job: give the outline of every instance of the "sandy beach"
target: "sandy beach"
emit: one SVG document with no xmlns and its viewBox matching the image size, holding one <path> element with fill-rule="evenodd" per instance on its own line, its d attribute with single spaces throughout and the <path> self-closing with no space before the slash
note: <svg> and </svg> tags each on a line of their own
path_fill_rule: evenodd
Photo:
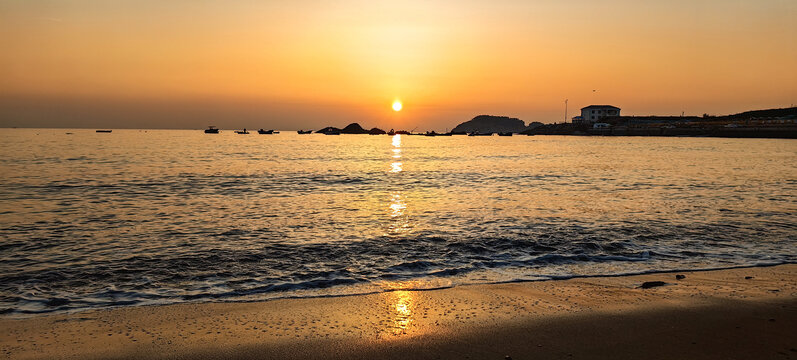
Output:
<svg viewBox="0 0 797 360">
<path fill-rule="evenodd" d="M 768 267 L 532 282 L 466 286 L 430 291 L 394 291 L 369 295 L 323 298 L 287 299 L 245 303 L 213 303 L 131 307 L 20 319 L 0 319 L 0 348 L 4 359 L 76 359 L 97 358 L 120 359 L 199 359 L 374 358 L 475 359 L 575 359 L 579 358 L 646 359 L 692 358 L 697 359 L 784 359 L 797 357 L 797 264 Z M 664 281 L 666 285 L 647 288 L 641 286 L 648 281 Z M 397 289 L 410 284 L 394 283 Z"/>
</svg>

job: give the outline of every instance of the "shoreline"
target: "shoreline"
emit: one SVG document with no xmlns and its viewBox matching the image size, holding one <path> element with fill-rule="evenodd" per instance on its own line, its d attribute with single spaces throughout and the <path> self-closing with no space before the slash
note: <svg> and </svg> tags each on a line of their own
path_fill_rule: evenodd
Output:
<svg viewBox="0 0 797 360">
<path fill-rule="evenodd" d="M 511 132 L 515 136 L 551 136 L 596 137 L 668 138 L 707 138 L 730 139 L 779 139 L 790 140 L 797 139 L 797 126 L 777 127 L 749 127 L 727 128 L 708 127 L 663 129 L 658 127 L 648 127 L 628 128 L 624 126 L 618 126 L 614 128 L 595 128 L 579 126 L 574 126 L 570 123 L 551 123 L 529 130 Z M 204 130 L 199 128 L 113 128 L 112 130 L 127 132 L 172 131 L 197 132 Z M 14 127 L 0 127 L 0 129 L 12 130 L 85 131 L 93 135 L 97 132 L 97 128 L 36 128 Z M 399 135 L 416 136 L 449 136 L 444 132 L 428 135 L 424 133 L 411 133 L 407 132 Z M 283 130 L 273 129 L 278 132 L 271 135 L 288 134 L 295 134 L 298 130 Z M 224 133 L 232 133 L 239 129 L 233 128 L 220 129 Z M 338 135 L 369 135 L 368 133 L 348 133 L 342 132 Z M 497 136 L 497 131 L 485 131 L 492 134 L 488 137 Z M 455 136 L 467 137 L 467 133 L 456 133 Z M 314 131 L 312 135 L 323 135 Z M 381 133 L 372 135 L 390 135 Z"/>
<path fill-rule="evenodd" d="M 7 330 L 0 336 L 0 357 L 17 359 L 58 358 L 222 358 L 239 359 L 266 358 L 502 358 L 507 355 L 513 358 L 652 358 L 726 358 L 744 353 L 756 357 L 797 356 L 797 346 L 791 338 L 797 325 L 797 264 L 717 270 L 677 271 L 668 273 L 468 285 L 432 290 L 410 291 L 400 289 L 408 284 L 396 283 L 396 290 L 364 295 L 306 298 L 288 298 L 248 302 L 214 302 L 137 306 L 20 318 L 0 318 L 0 326 Z M 639 286 L 646 281 L 664 281 L 667 285 L 644 289 Z M 634 338 L 633 349 L 621 345 Z M 675 273 L 687 276 L 676 281 Z"/>
<path fill-rule="evenodd" d="M 374 295 L 397 291 L 434 291 L 450 289 L 458 287 L 532 283 L 538 282 L 561 281 L 582 279 L 624 277 L 645 275 L 670 274 L 689 272 L 693 273 L 753 268 L 763 268 L 787 265 L 797 265 L 797 262 L 785 262 L 749 265 L 740 265 L 725 267 L 716 267 L 693 269 L 651 270 L 644 271 L 612 274 L 553 276 L 549 278 L 533 279 L 524 279 L 479 283 L 468 283 L 426 288 L 421 287 L 417 288 L 387 289 L 362 292 L 335 294 L 303 295 L 292 295 L 279 297 L 252 299 L 230 297 L 229 299 L 221 298 L 203 298 L 178 302 L 167 302 L 161 303 L 122 305 L 94 308 L 86 308 L 59 310 L 44 312 L 11 313 L 0 315 L 0 322 L 4 319 L 14 320 L 33 319 L 41 317 L 61 315 L 75 315 L 86 312 L 116 310 L 139 307 L 152 307 L 184 305 L 218 304 L 257 303 L 284 300 L 330 298 L 341 298 Z M 399 281 L 411 285 L 415 279 Z"/>
</svg>

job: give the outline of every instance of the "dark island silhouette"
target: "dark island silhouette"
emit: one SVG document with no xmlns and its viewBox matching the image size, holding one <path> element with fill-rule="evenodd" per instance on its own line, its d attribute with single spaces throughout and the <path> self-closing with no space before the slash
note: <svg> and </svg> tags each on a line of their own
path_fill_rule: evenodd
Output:
<svg viewBox="0 0 797 360">
<path fill-rule="evenodd" d="M 452 133 L 478 133 L 482 134 L 503 133 L 519 133 L 544 124 L 536 122 L 526 126 L 523 120 L 518 119 L 505 116 L 483 115 L 478 115 L 470 120 L 459 124 L 452 131 Z"/>
<path fill-rule="evenodd" d="M 352 123 L 344 127 L 341 131 L 341 133 L 346 134 L 368 134 L 368 130 L 364 129 L 360 124 L 356 123 Z"/>
<path fill-rule="evenodd" d="M 326 127 L 316 131 L 315 133 L 323 134 L 334 133 L 340 133 L 341 131 L 341 129 L 336 127 L 333 127 L 329 126 L 331 127 Z"/>
<path fill-rule="evenodd" d="M 336 133 L 343 134 L 369 134 L 374 135 L 385 134 L 387 133 L 383 130 L 375 127 L 369 130 L 364 129 L 360 124 L 356 123 L 351 123 L 342 129 L 335 127 L 326 127 L 315 132 L 317 133 L 324 134 L 332 134 Z"/>
</svg>

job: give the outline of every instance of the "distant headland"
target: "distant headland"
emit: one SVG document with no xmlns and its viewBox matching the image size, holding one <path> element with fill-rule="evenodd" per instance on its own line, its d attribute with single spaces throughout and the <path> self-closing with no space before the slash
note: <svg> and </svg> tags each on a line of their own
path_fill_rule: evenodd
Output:
<svg viewBox="0 0 797 360">
<path fill-rule="evenodd" d="M 456 126 L 451 132 L 458 133 L 474 133 L 487 134 L 507 132 L 525 135 L 634 136 L 693 136 L 747 138 L 797 138 L 797 107 L 748 111 L 736 114 L 717 116 L 705 114 L 701 116 L 620 116 L 620 108 L 609 105 L 591 105 L 581 109 L 581 115 L 572 118 L 572 122 L 548 124 L 533 122 L 526 126 L 522 120 L 505 116 L 479 115 Z"/>
</svg>

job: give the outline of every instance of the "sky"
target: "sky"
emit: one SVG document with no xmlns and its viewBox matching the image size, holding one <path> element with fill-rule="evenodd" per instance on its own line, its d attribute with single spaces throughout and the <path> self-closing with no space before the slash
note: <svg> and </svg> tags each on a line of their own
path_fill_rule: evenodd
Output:
<svg viewBox="0 0 797 360">
<path fill-rule="evenodd" d="M 578 109 L 593 103 L 620 106 L 623 115 L 729 114 L 754 109 L 790 107 L 797 99 L 797 0 L 556 1 L 552 0 L 432 1 L 312 1 L 116 0 L 52 1 L 0 0 L 0 127 L 199 128 L 214 125 L 224 128 L 314 129 L 357 122 L 366 127 L 429 130 L 446 130 L 479 114 L 505 115 L 545 123 L 561 122 L 577 114 Z M 401 112 L 392 111 L 391 104 L 398 100 L 404 104 Z"/>
</svg>

